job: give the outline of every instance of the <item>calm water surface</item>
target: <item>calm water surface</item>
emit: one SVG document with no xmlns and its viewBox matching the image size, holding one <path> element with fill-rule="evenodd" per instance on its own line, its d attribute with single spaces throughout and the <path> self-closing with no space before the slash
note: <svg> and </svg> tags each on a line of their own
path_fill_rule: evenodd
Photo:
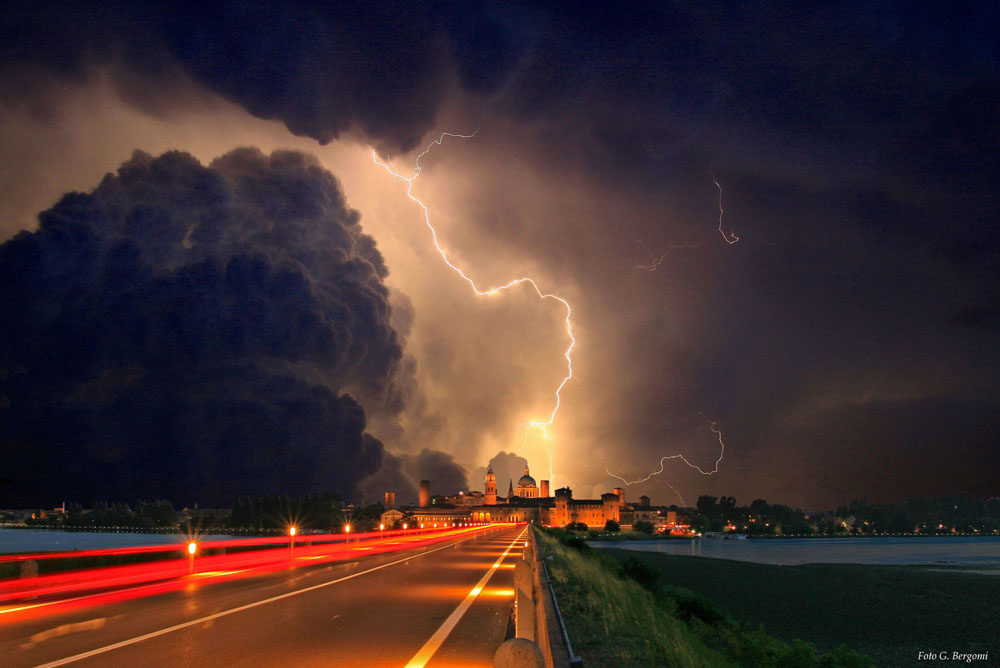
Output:
<svg viewBox="0 0 1000 668">
<path fill-rule="evenodd" d="M 992 566 L 1000 568 L 1000 537 L 859 537 L 853 538 L 754 539 L 740 540 L 715 540 L 711 539 L 602 542 L 589 542 L 591 546 L 597 548 L 617 548 L 687 556 L 695 554 L 700 556 L 769 564 L 786 565 L 813 563 L 841 563 L 897 565 Z"/>
<path fill-rule="evenodd" d="M 156 534 L 42 531 L 37 530 L 0 528 L 0 554 L 7 553 L 46 551 L 61 551 L 99 549 L 133 546 L 178 544 L 187 542 L 188 538 L 183 534 Z M 198 541 L 207 541 L 225 539 L 233 536 L 202 536 Z"/>
</svg>

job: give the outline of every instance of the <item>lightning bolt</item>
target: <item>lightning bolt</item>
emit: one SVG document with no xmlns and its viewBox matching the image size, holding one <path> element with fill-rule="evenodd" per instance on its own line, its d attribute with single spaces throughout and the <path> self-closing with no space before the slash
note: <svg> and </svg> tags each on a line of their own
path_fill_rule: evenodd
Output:
<svg viewBox="0 0 1000 668">
<path fill-rule="evenodd" d="M 726 242 L 731 245 L 737 243 L 740 239 L 736 234 L 731 232 L 728 236 L 723 229 L 723 217 L 724 213 L 723 204 L 723 198 L 722 187 L 717 178 L 714 171 L 709 170 L 714 184 L 718 190 L 718 207 L 719 211 L 718 226 L 718 230 Z"/>
<path fill-rule="evenodd" d="M 699 244 L 671 245 L 658 257 L 653 253 L 649 249 L 641 240 L 635 240 L 638 244 L 644 247 L 653 259 L 650 263 L 636 265 L 637 268 L 650 273 L 655 272 L 665 259 L 673 250 L 683 248 L 700 248 Z M 718 191 L 718 196 L 717 200 L 719 213 L 718 222 L 718 230 L 726 242 L 731 245 L 739 242 L 739 237 L 734 233 L 730 232 L 728 235 L 723 229 L 723 220 L 724 212 L 722 187 L 713 170 L 710 168 L 709 172 Z"/>
<path fill-rule="evenodd" d="M 665 462 L 672 460 L 679 459 L 689 467 L 696 470 L 703 475 L 707 476 L 716 474 L 719 469 L 719 465 L 723 459 L 725 450 L 725 445 L 721 431 L 716 428 L 717 421 L 709 421 L 710 429 L 717 437 L 720 448 L 720 452 L 712 470 L 707 471 L 689 461 L 681 454 L 668 455 L 661 458 L 659 470 L 653 472 L 641 478 L 629 480 L 624 477 L 611 472 L 610 469 L 606 469 L 608 475 L 620 480 L 626 485 L 640 484 L 649 480 L 653 477 L 663 473 Z M 666 484 L 680 496 L 680 492 L 668 482 Z"/>
<path fill-rule="evenodd" d="M 375 164 L 385 169 L 393 178 L 395 182 L 403 182 L 407 183 L 406 196 L 421 208 L 425 224 L 430 231 L 434 246 L 445 264 L 470 286 L 477 297 L 490 297 L 516 286 L 527 285 L 531 287 L 541 300 L 553 300 L 559 302 L 565 310 L 565 326 L 570 342 L 564 354 L 567 366 L 567 372 L 555 391 L 555 404 L 547 420 L 525 422 L 520 425 L 525 427 L 525 444 L 529 429 L 540 430 L 542 436 L 548 440 L 547 428 L 553 424 L 561 404 L 561 392 L 567 383 L 573 376 L 571 353 L 576 343 L 571 320 L 572 312 L 570 304 L 558 295 L 543 292 L 532 278 L 528 277 L 517 278 L 505 284 L 487 289 L 481 289 L 474 280 L 462 269 L 451 262 L 447 254 L 440 244 L 436 230 L 432 224 L 428 207 L 412 193 L 414 183 L 422 171 L 420 160 L 430 152 L 435 145 L 442 145 L 446 137 L 461 139 L 472 139 L 479 130 L 469 135 L 454 134 L 445 132 L 429 144 L 416 158 L 411 176 L 405 176 L 396 169 L 388 159 L 384 161 L 379 158 L 377 152 L 372 148 L 372 157 Z M 549 444 L 549 479 L 554 485 L 552 452 Z"/>
<path fill-rule="evenodd" d="M 636 267 L 644 271 L 651 273 L 656 271 L 658 267 L 664 260 L 674 249 L 689 248 L 699 248 L 700 244 L 670 245 L 664 253 L 657 258 L 640 239 L 635 241 L 644 247 L 650 254 L 653 258 L 651 262 L 646 264 L 637 264 Z"/>
</svg>

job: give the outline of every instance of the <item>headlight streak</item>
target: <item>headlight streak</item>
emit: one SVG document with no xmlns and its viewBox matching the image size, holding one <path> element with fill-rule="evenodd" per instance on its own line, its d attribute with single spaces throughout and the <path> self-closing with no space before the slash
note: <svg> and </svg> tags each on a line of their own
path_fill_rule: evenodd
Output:
<svg viewBox="0 0 1000 668">
<path fill-rule="evenodd" d="M 521 447 L 526 443 L 529 429 L 538 429 L 547 442 L 549 457 L 549 480 L 554 482 L 552 449 L 548 439 L 547 427 L 553 424 L 561 404 L 561 391 L 573 375 L 571 354 L 576 342 L 572 328 L 570 304 L 563 298 L 551 293 L 544 293 L 532 278 L 526 277 L 515 279 L 503 285 L 484 290 L 479 288 L 474 280 L 460 268 L 452 263 L 439 242 L 437 232 L 431 222 L 428 207 L 419 199 L 412 194 L 414 182 L 422 171 L 420 160 L 436 145 L 441 145 L 446 137 L 461 139 L 472 139 L 479 130 L 469 135 L 464 135 L 444 132 L 418 155 L 415 161 L 412 176 L 403 176 L 392 164 L 390 160 L 381 160 L 376 151 L 372 149 L 372 157 L 375 164 L 384 168 L 397 182 L 402 181 L 407 183 L 406 195 L 409 199 L 418 204 L 423 212 L 424 221 L 431 233 L 434 246 L 446 265 L 463 279 L 472 289 L 477 297 L 493 296 L 509 288 L 523 284 L 530 285 L 541 300 L 551 299 L 559 302 L 565 310 L 566 333 L 571 341 L 564 354 L 567 366 L 567 372 L 555 391 L 555 404 L 547 420 L 526 421 L 518 426 L 525 426 L 525 439 Z"/>
</svg>

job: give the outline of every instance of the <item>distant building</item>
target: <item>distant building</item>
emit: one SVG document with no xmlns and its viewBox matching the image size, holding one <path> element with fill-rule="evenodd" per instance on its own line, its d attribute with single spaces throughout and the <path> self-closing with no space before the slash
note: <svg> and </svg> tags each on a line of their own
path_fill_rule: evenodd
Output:
<svg viewBox="0 0 1000 668">
<path fill-rule="evenodd" d="M 490 463 L 485 477 L 484 492 L 483 497 L 484 505 L 495 505 L 497 502 L 496 477 L 492 469 L 491 463 Z"/>
<path fill-rule="evenodd" d="M 435 496 L 432 503 L 429 493 L 430 481 L 421 481 L 421 501 L 418 506 L 389 509 L 382 515 L 382 523 L 389 527 L 400 525 L 405 521 L 412 527 L 423 524 L 425 528 L 455 524 L 483 522 L 532 522 L 550 526 L 563 526 L 572 522 L 582 523 L 594 528 L 603 528 L 608 520 L 613 520 L 624 526 L 629 526 L 640 520 L 651 522 L 655 527 L 665 529 L 677 521 L 675 515 L 665 507 L 650 505 L 648 497 L 640 497 L 638 504 L 626 503 L 624 488 L 616 488 L 613 492 L 604 494 L 598 499 L 574 499 L 570 487 L 564 487 L 556 491 L 554 497 L 549 496 L 549 481 L 544 480 L 539 488 L 527 465 L 516 487 L 509 480 L 507 497 L 498 497 L 496 491 L 496 476 L 490 464 L 485 475 L 484 492 L 474 491 L 448 496 Z"/>
</svg>

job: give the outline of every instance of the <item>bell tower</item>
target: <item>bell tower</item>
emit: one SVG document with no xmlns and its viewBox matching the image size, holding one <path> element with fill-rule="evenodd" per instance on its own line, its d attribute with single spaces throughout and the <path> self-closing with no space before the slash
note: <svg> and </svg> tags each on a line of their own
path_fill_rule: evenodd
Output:
<svg viewBox="0 0 1000 668">
<path fill-rule="evenodd" d="M 496 477 L 493 471 L 491 463 L 489 463 L 485 478 L 484 495 L 484 505 L 496 505 L 496 499 L 497 495 L 496 490 Z"/>
</svg>

